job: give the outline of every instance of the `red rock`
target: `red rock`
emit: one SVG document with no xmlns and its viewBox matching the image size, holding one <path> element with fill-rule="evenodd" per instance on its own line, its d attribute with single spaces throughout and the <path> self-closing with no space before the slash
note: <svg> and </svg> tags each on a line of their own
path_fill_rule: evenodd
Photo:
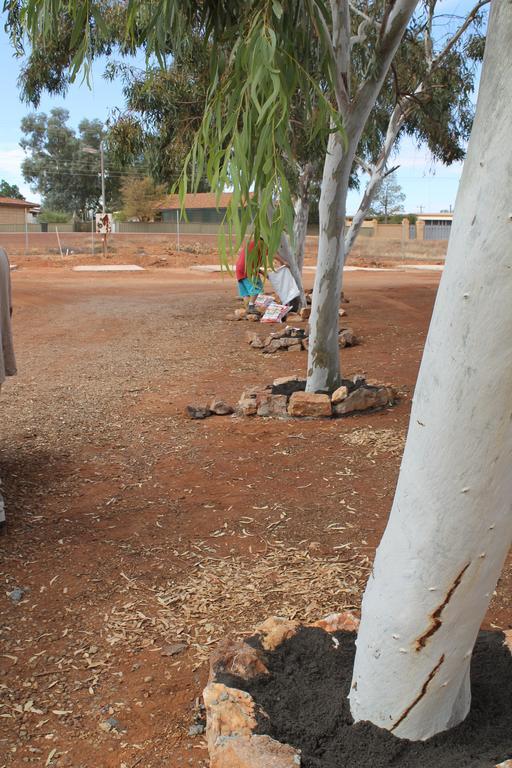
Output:
<svg viewBox="0 0 512 768">
<path fill-rule="evenodd" d="M 204 419 L 211 415 L 210 410 L 206 407 L 190 405 L 186 405 L 185 414 L 191 419 L 196 420 L 200 419 Z"/>
<path fill-rule="evenodd" d="M 245 318 L 247 314 L 245 309 L 243 308 L 239 308 L 234 311 L 234 317 L 240 320 Z"/>
<path fill-rule="evenodd" d="M 338 339 L 340 348 L 355 346 L 358 342 L 357 338 L 351 329 L 347 328 L 340 331 Z"/>
<path fill-rule="evenodd" d="M 359 627 L 360 621 L 355 615 L 349 612 L 342 612 L 340 613 L 332 613 L 312 624 L 311 626 L 319 627 L 328 632 L 333 633 L 339 631 L 357 631 Z"/>
<path fill-rule="evenodd" d="M 176 643 L 172 644 L 168 644 L 162 647 L 160 654 L 163 657 L 174 656 L 179 654 L 187 648 L 187 645 L 183 643 Z"/>
<path fill-rule="evenodd" d="M 311 307 L 307 306 L 301 309 L 299 313 L 301 318 L 305 320 L 309 319 L 311 314 Z"/>
<path fill-rule="evenodd" d="M 245 642 L 226 639 L 219 643 L 217 647 L 210 657 L 210 669 L 209 682 L 214 682 L 218 674 L 227 673 L 240 677 L 243 679 L 249 679 L 258 675 L 268 674 L 268 670 L 263 660 L 262 653 Z"/>
<path fill-rule="evenodd" d="M 284 395 L 274 395 L 269 393 L 258 398 L 257 415 L 263 417 L 272 417 L 287 416 L 287 397 Z"/>
<path fill-rule="evenodd" d="M 332 414 L 331 402 L 329 396 L 325 394 L 319 394 L 308 392 L 296 392 L 291 395 L 288 407 L 288 412 L 291 416 L 300 417 L 330 417 Z"/>
<path fill-rule="evenodd" d="M 300 379 L 296 376 L 290 376 L 286 377 L 280 377 L 275 379 L 272 383 L 274 387 L 285 385 L 291 383 L 297 382 Z"/>
<path fill-rule="evenodd" d="M 255 628 L 255 632 L 261 636 L 261 641 L 262 645 L 265 650 L 273 650 L 285 640 L 294 635 L 299 626 L 299 622 L 280 617 L 275 616 L 270 618 Z"/>
<path fill-rule="evenodd" d="M 252 344 L 252 343 L 255 339 L 259 338 L 257 334 L 253 331 L 246 331 L 245 336 L 246 340 L 248 344 Z"/>
<path fill-rule="evenodd" d="M 237 737 L 221 737 L 210 751 L 210 768 L 296 768 L 301 765 L 300 753 L 289 745 L 278 742 L 268 736 L 260 735 L 253 735 L 249 738 Z"/>
<path fill-rule="evenodd" d="M 232 414 L 234 411 L 233 407 L 223 401 L 224 400 L 213 399 L 209 406 L 209 410 L 214 414 L 219 416 Z"/>
<path fill-rule="evenodd" d="M 348 395 L 348 388 L 345 386 L 341 386 L 335 390 L 331 396 L 331 401 L 334 405 L 339 403 L 346 399 Z"/>
<path fill-rule="evenodd" d="M 209 683 L 203 691 L 203 698 L 205 703 L 207 724 L 206 731 L 206 736 L 210 753 L 218 739 L 223 736 L 242 736 L 249 737 L 257 725 L 256 710 L 256 705 L 250 694 L 234 688 L 230 688 L 218 683 Z"/>
<path fill-rule="evenodd" d="M 374 387 L 361 386 L 351 392 L 346 399 L 334 406 L 333 410 L 335 415 L 339 416 L 348 414 L 353 412 L 366 410 L 379 407 L 383 407 L 393 402 L 393 393 L 387 387 L 373 388 Z"/>
<path fill-rule="evenodd" d="M 239 401 L 237 405 L 236 411 L 237 415 L 242 416 L 251 416 L 256 415 L 257 411 L 257 403 L 256 398 L 248 397 L 242 397 Z"/>
</svg>

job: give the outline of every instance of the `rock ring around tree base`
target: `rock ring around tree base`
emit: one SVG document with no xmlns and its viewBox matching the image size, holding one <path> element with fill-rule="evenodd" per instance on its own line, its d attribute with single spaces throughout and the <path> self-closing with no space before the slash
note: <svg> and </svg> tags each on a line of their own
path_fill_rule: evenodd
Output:
<svg viewBox="0 0 512 768">
<path fill-rule="evenodd" d="M 262 652 L 245 641 L 235 641 L 227 639 L 221 642 L 210 658 L 210 670 L 209 681 L 203 693 L 203 697 L 206 710 L 206 736 L 210 758 L 210 768 L 296 768 L 302 764 L 299 751 L 268 736 L 255 733 L 259 723 L 267 715 L 255 703 L 249 693 L 222 683 L 217 679 L 233 676 L 247 680 L 258 675 L 268 675 Z M 256 627 L 255 631 L 264 650 L 270 652 L 295 634 L 300 626 L 299 622 L 279 617 L 272 617 Z M 327 632 L 344 631 L 355 631 L 359 625 L 359 619 L 351 613 L 345 612 L 330 615 L 308 626 L 321 628 Z"/>
<path fill-rule="evenodd" d="M 273 617 L 256 627 L 254 637 L 239 641 L 227 639 L 221 642 L 211 656 L 209 680 L 203 694 L 207 718 L 206 735 L 210 759 L 210 768 L 294 768 L 311 765 L 310 757 L 298 747 L 290 745 L 269 736 L 267 732 L 277 730 L 269 727 L 269 716 L 266 709 L 272 714 L 273 691 L 268 695 L 264 709 L 244 687 L 253 690 L 256 699 L 260 699 L 257 689 L 261 692 L 267 684 L 266 677 L 273 685 L 270 668 L 274 653 L 279 657 L 278 667 L 283 664 L 283 655 L 289 652 L 293 659 L 304 640 L 303 633 L 317 628 L 324 632 L 313 634 L 324 648 L 336 648 L 348 637 L 352 647 L 360 620 L 350 612 L 331 614 L 317 622 L 305 626 L 286 618 Z M 368 756 L 379 759 L 376 749 L 375 734 L 384 744 L 384 750 L 409 744 L 422 749 L 427 742 L 404 742 L 388 733 L 367 724 L 357 746 L 346 744 L 347 755 L 352 747 L 359 750 L 356 762 L 326 755 L 319 764 L 328 767 L 345 768 L 345 760 L 350 766 L 367 764 L 361 750 L 365 751 L 368 738 Z M 447 754 L 445 761 L 442 751 L 437 750 L 432 763 L 429 753 L 404 758 L 407 768 L 453 765 L 453 753 Z M 511 653 L 510 664 L 512 668 L 512 630 L 497 643 L 497 633 L 482 633 L 484 650 L 489 657 L 488 646 L 494 654 L 502 655 L 498 648 L 507 646 Z M 303 690 L 296 690 L 296 679 L 288 678 L 286 671 L 284 687 L 276 689 L 276 699 L 280 703 L 283 690 L 292 689 L 295 696 L 307 695 L 307 681 L 303 685 Z M 496 768 L 512 768 L 509 750 L 505 749 L 504 761 L 497 764 Z M 317 664 L 319 657 L 318 653 L 311 661 L 314 679 L 318 673 Z M 290 710 L 290 702 L 283 702 L 285 711 Z M 390 764 L 401 766 L 394 757 Z M 335 703 L 331 689 L 329 702 Z M 360 729 L 353 729 L 354 733 L 362 733 Z M 389 763 L 379 762 L 383 767 Z"/>
</svg>

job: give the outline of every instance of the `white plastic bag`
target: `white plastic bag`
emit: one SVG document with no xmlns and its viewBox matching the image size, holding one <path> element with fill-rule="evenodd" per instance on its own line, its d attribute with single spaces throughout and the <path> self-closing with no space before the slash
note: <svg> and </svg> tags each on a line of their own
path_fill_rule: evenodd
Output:
<svg viewBox="0 0 512 768">
<path fill-rule="evenodd" d="M 299 289 L 288 267 L 284 266 L 275 271 L 268 273 L 268 278 L 275 291 L 279 296 L 282 304 L 288 304 L 295 298 L 300 295 Z"/>
</svg>

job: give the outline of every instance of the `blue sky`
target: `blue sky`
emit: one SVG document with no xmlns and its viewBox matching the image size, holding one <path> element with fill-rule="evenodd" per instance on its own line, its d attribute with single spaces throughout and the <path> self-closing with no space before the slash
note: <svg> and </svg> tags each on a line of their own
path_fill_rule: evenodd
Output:
<svg viewBox="0 0 512 768">
<path fill-rule="evenodd" d="M 433 162 L 429 152 L 423 147 L 417 148 L 409 139 L 402 141 L 399 152 L 392 165 L 401 165 L 396 175 L 406 197 L 404 205 L 406 212 L 428 211 L 433 212 L 447 209 L 454 204 L 462 165 L 457 163 L 449 167 Z M 27 199 L 38 202 L 40 198 L 23 182 L 20 167 L 24 155 L 19 145 L 21 136 L 20 123 L 23 116 L 33 110 L 20 101 L 17 85 L 20 63 L 13 55 L 8 39 L 3 30 L 3 16 L 0 28 L 0 71 L 2 75 L 2 98 L 3 110 L 0 114 L 0 177 L 18 185 Z M 90 89 L 86 83 L 77 82 L 71 87 L 65 98 L 43 96 L 39 110 L 47 112 L 54 107 L 65 107 L 70 113 L 70 124 L 76 127 L 82 118 L 106 120 L 114 109 L 124 107 L 120 82 L 106 82 L 102 76 L 106 60 L 98 60 L 94 65 Z M 447 14 L 462 14 L 474 5 L 467 0 L 440 0 L 437 8 Z M 347 212 L 352 213 L 357 209 L 358 193 L 350 192 Z M 143 56 L 137 63 L 143 67 Z"/>
</svg>

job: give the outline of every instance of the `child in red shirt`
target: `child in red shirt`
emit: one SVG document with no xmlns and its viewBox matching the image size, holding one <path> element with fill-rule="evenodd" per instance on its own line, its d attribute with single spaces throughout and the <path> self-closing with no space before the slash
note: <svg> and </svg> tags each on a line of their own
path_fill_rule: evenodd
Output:
<svg viewBox="0 0 512 768">
<path fill-rule="evenodd" d="M 262 263 L 261 240 L 258 249 L 258 257 L 255 262 L 251 265 L 251 276 L 248 274 L 246 262 L 246 255 L 252 252 L 256 246 L 255 242 L 251 240 L 246 248 L 245 243 L 239 251 L 235 267 L 235 272 L 238 283 L 238 287 L 239 295 L 242 297 L 248 313 L 257 313 L 254 302 L 257 296 L 263 292 L 263 284 L 259 275 L 259 271 Z"/>
</svg>

